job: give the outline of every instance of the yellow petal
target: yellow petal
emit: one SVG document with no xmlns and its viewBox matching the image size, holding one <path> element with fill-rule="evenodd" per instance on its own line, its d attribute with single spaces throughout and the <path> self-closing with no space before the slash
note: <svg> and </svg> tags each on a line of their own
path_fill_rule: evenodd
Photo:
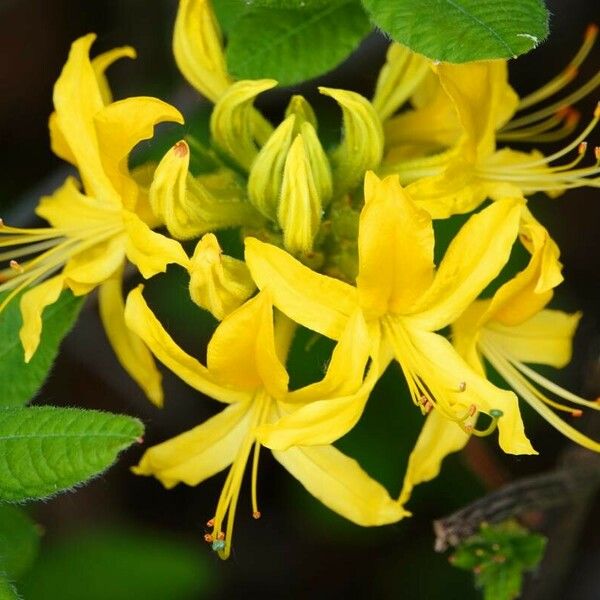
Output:
<svg viewBox="0 0 600 600">
<path fill-rule="evenodd" d="M 126 251 L 128 259 L 138 268 L 143 277 L 149 278 L 158 273 L 165 272 L 168 264 L 174 263 L 186 267 L 189 260 L 180 243 L 153 231 L 135 214 L 127 211 L 123 211 L 123 218 L 127 234 L 126 243 Z"/>
<path fill-rule="evenodd" d="M 69 57 L 54 88 L 54 104 L 56 112 L 55 126 L 60 130 L 62 139 L 54 139 L 61 152 L 66 144 L 70 150 L 69 156 L 78 167 L 87 193 L 102 201 L 120 205 L 120 198 L 106 174 L 102 165 L 95 128 L 94 117 L 104 106 L 102 94 L 88 54 L 96 35 L 90 34 L 79 39 L 72 44 Z"/>
<path fill-rule="evenodd" d="M 410 329 L 411 341 L 421 360 L 425 372 L 419 375 L 427 387 L 444 391 L 447 397 L 467 408 L 472 405 L 488 414 L 494 409 L 502 411 L 503 415 L 498 420 L 499 444 L 503 451 L 510 454 L 536 454 L 525 434 L 517 398 L 514 393 L 499 389 L 484 378 L 472 371 L 447 340 L 442 335 Z"/>
<path fill-rule="evenodd" d="M 205 234 L 197 245 L 189 265 L 190 281 L 189 289 L 192 300 L 201 307 L 209 311 L 220 321 L 242 304 L 252 295 L 256 288 L 248 269 L 244 262 L 223 254 L 216 237 L 212 234 Z"/>
<path fill-rule="evenodd" d="M 223 402 L 231 403 L 248 401 L 252 398 L 245 392 L 226 388 L 215 383 L 204 366 L 200 362 L 183 351 L 172 339 L 164 329 L 147 305 L 142 295 L 142 285 L 128 293 L 125 309 L 125 320 L 128 327 L 139 336 L 157 358 L 161 362 L 189 385 L 208 396 Z"/>
<path fill-rule="evenodd" d="M 278 221 L 283 233 L 284 247 L 292 253 L 308 254 L 312 251 L 313 241 L 318 231 L 320 225 L 322 212 L 321 195 L 310 164 L 303 136 L 299 133 L 292 144 L 286 158 L 281 186 L 280 199 L 277 212 Z"/>
<path fill-rule="evenodd" d="M 210 0 L 180 0 L 175 25 L 173 39 L 173 50 L 177 66 L 189 83 L 200 93 L 215 103 L 232 83 L 227 71 L 220 30 Z"/>
<path fill-rule="evenodd" d="M 252 81 L 239 81 L 232 85 L 223 95 L 216 104 L 210 119 L 210 130 L 212 137 L 219 148 L 248 172 L 257 156 L 259 149 L 258 145 L 261 141 L 256 129 L 256 112 L 253 107 L 253 101 L 258 94 L 276 86 L 277 81 L 269 79 Z"/>
<path fill-rule="evenodd" d="M 123 264 L 125 257 L 124 246 L 125 244 L 123 234 L 117 234 L 112 236 L 105 241 L 101 241 L 74 256 L 68 261 L 63 270 L 66 285 L 77 295 L 86 294 L 100 284 L 104 282 L 114 274 Z"/>
<path fill-rule="evenodd" d="M 481 333 L 482 315 L 486 313 L 491 300 L 476 300 L 466 309 L 458 319 L 451 324 L 451 334 L 450 338 L 454 347 L 459 354 L 475 372 L 483 377 L 486 377 L 485 367 L 480 353 L 477 347 Z"/>
<path fill-rule="evenodd" d="M 488 323 L 482 333 L 482 340 L 488 339 L 506 355 L 517 361 L 528 363 L 544 364 L 559 368 L 563 367 L 571 361 L 572 349 L 572 340 L 582 313 L 569 314 L 561 311 L 547 309 L 539 312 L 522 323 L 512 326 L 506 326 L 494 321 Z"/>
<path fill-rule="evenodd" d="M 313 109 L 303 96 L 299 95 L 293 95 L 290 100 L 286 109 L 285 114 L 286 119 L 292 115 L 296 117 L 296 127 L 299 128 L 304 123 L 308 123 L 316 130 L 318 125 L 316 116 Z"/>
<path fill-rule="evenodd" d="M 163 403 L 162 378 L 148 349 L 141 339 L 127 327 L 124 317 L 125 308 L 122 291 L 122 271 L 101 285 L 99 291 L 99 303 L 100 313 L 106 334 L 119 361 L 126 371 L 144 391 L 151 402 L 160 407 Z"/>
<path fill-rule="evenodd" d="M 410 310 L 414 303 L 430 285 L 433 277 L 433 257 L 434 237 L 431 217 L 416 206 L 400 185 L 396 175 L 380 180 L 370 171 L 365 178 L 365 205 L 361 213 L 358 242 L 359 250 L 359 273 L 357 279 L 357 286 L 361 306 L 367 318 L 376 318 L 388 313 L 404 313 Z"/>
<path fill-rule="evenodd" d="M 161 444 L 152 447 L 145 452 L 140 462 L 132 471 L 138 475 L 155 476 L 167 488 L 171 488 L 181 482 L 191 486 L 197 485 L 225 468 L 232 463 L 250 427 L 250 403 L 236 403 L 228 407 L 202 424 Z"/>
<path fill-rule="evenodd" d="M 364 526 L 377 526 L 396 522 L 410 514 L 396 501 L 391 498 L 385 488 L 369 476 L 356 461 L 348 457 L 332 446 L 319 447 L 295 447 L 282 452 L 273 451 L 275 458 L 314 496 L 330 509 L 356 524 Z"/>
<path fill-rule="evenodd" d="M 19 335 L 21 341 L 24 349 L 24 357 L 26 364 L 30 361 L 38 347 L 42 330 L 42 313 L 45 308 L 57 301 L 63 289 L 64 278 L 59 275 L 42 282 L 25 292 L 21 298 L 20 306 L 23 322 Z"/>
<path fill-rule="evenodd" d="M 400 503 L 406 503 L 410 496 L 415 485 L 434 479 L 439 474 L 443 459 L 450 454 L 461 450 L 469 440 L 469 435 L 455 423 L 450 421 L 434 409 L 427 417 L 414 447 L 410 455 L 401 493 L 399 499 Z"/>
<path fill-rule="evenodd" d="M 256 239 L 247 237 L 245 241 L 246 253 L 246 262 L 255 282 L 260 289 L 268 287 L 272 296 L 274 305 L 296 322 L 323 335 L 338 340 L 343 332 L 349 317 L 355 312 L 357 305 L 356 289 L 349 285 L 338 280 L 316 273 L 292 257 L 286 252 L 272 245 L 263 243 Z"/>
<path fill-rule="evenodd" d="M 105 105 L 110 104 L 113 100 L 111 90 L 105 75 L 105 71 L 116 61 L 121 58 L 127 57 L 133 59 L 137 58 L 135 49 L 129 46 L 124 46 L 118 48 L 112 49 L 97 56 L 91 61 L 96 77 L 101 96 Z"/>
<path fill-rule="evenodd" d="M 52 195 L 43 197 L 36 209 L 36 214 L 46 220 L 54 227 L 58 229 L 71 229 L 76 231 L 94 227 L 109 226 L 113 220 L 118 226 L 121 214 L 119 208 L 83 194 L 79 190 L 78 182 L 73 177 L 68 177 L 62 186 L 57 189 Z"/>
<path fill-rule="evenodd" d="M 430 62 L 424 57 L 393 41 L 387 50 L 386 61 L 379 74 L 372 103 L 381 120 L 385 121 L 403 105 L 428 72 Z"/>
<path fill-rule="evenodd" d="M 130 210 L 134 210 L 138 191 L 137 182 L 129 175 L 128 156 L 131 151 L 140 141 L 152 138 L 154 134 L 154 127 L 161 122 L 169 122 L 183 123 L 183 118 L 179 111 L 170 105 L 158 99 L 150 97 L 133 97 L 116 102 L 109 105 L 97 113 L 94 117 L 102 163 L 105 171 L 116 190 L 120 193 L 124 206 Z"/>
<path fill-rule="evenodd" d="M 186 142 L 182 140 L 174 145 L 164 156 L 156 169 L 149 193 L 149 199 L 153 211 L 165 224 L 171 235 L 179 240 L 194 238 L 205 232 L 243 225 L 261 227 L 262 219 L 252 205 L 244 200 L 244 191 L 238 183 L 237 176 L 231 170 L 223 168 L 213 173 L 202 175 L 195 178 L 189 174 L 190 151 Z"/>
<path fill-rule="evenodd" d="M 458 233 L 450 245 L 438 269 L 432 284 L 412 310 L 412 319 L 419 323 L 419 327 L 431 330 L 440 329 L 453 322 L 480 293 L 498 274 L 507 262 L 518 231 L 522 204 L 518 201 L 505 201 L 494 203 L 479 213 L 471 217 Z"/>
<path fill-rule="evenodd" d="M 268 292 L 263 291 L 225 318 L 217 328 L 207 347 L 207 364 L 210 374 L 224 385 L 237 389 L 252 392 L 264 387 L 272 397 L 280 398 L 287 392 L 288 374 L 279 359 L 275 348 L 272 305 Z"/>
<path fill-rule="evenodd" d="M 335 186 L 338 193 L 352 189 L 361 184 L 365 171 L 379 167 L 383 154 L 384 140 L 381 122 L 374 108 L 366 98 L 355 92 L 330 88 L 320 87 L 319 91 L 323 94 L 331 97 L 341 106 L 343 117 L 343 137 L 341 143 L 331 154 L 331 159 L 334 171 Z"/>
<path fill-rule="evenodd" d="M 361 417 L 370 394 L 378 380 L 381 370 L 378 363 L 374 362 L 370 366 L 368 374 L 363 384 L 355 392 L 342 395 L 346 390 L 331 391 L 329 397 L 323 395 L 301 406 L 287 405 L 293 410 L 289 414 L 285 414 L 275 423 L 263 425 L 257 429 L 257 437 L 263 445 L 276 450 L 286 450 L 293 446 L 308 446 L 328 444 L 339 439 L 351 430 Z"/>
</svg>

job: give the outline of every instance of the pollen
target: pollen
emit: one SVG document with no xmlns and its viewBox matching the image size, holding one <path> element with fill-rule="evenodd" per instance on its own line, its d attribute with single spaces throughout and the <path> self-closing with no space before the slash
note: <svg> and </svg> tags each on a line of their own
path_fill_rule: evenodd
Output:
<svg viewBox="0 0 600 600">
<path fill-rule="evenodd" d="M 185 141 L 181 140 L 174 145 L 173 150 L 175 155 L 179 158 L 184 158 L 188 155 L 189 151 L 188 145 Z"/>
</svg>

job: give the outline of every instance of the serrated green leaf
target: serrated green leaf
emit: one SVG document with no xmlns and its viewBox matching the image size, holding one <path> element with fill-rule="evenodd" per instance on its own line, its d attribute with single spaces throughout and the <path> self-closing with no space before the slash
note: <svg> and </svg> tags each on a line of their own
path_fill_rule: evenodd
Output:
<svg viewBox="0 0 600 600">
<path fill-rule="evenodd" d="M 135 599 L 152 600 L 183 600 L 206 597 L 213 582 L 213 567 L 208 563 L 209 555 L 199 543 L 190 544 L 173 537 L 138 531 L 94 530 L 68 537 L 48 548 L 48 552 L 43 552 L 34 567 L 19 584 L 27 600 L 131 600 Z"/>
<path fill-rule="evenodd" d="M 40 344 L 30 363 L 25 364 L 23 350 L 19 337 L 19 332 L 22 322 L 18 296 L 9 304 L 0 315 L 0 396 L 0 408 L 23 406 L 35 395 L 43 383 L 57 354 L 60 343 L 73 326 L 83 302 L 83 298 L 77 298 L 69 291 L 65 291 L 57 302 L 46 308 L 43 314 L 43 329 Z M 0 299 L 5 295 L 0 295 Z"/>
<path fill-rule="evenodd" d="M 0 575 L 0 600 L 20 600 L 20 597 L 17 593 L 14 587 L 4 576 Z"/>
<path fill-rule="evenodd" d="M 19 579 L 24 572 L 31 566 L 37 554 L 39 546 L 39 528 L 24 511 L 16 507 L 7 505 L 0 505 L 0 571 L 12 580 Z"/>
<path fill-rule="evenodd" d="M 26 408 L 0 410 L 0 501 L 16 502 L 46 497 L 80 484 L 105 470 L 116 460 L 118 453 L 140 437 L 144 426 L 136 419 L 121 415 L 72 408 L 30 407 Z"/>
<path fill-rule="evenodd" d="M 227 61 L 229 70 L 238 79 L 274 78 L 282 85 L 291 85 L 317 76 L 329 71 L 339 64 L 356 48 L 371 26 L 366 15 L 358 3 L 343 0 L 330 2 L 323 7 L 307 10 L 257 8 L 246 11 L 236 22 L 230 32 L 227 50 Z"/>
<path fill-rule="evenodd" d="M 395 40 L 434 60 L 460 63 L 476 60 L 515 57 L 531 50 L 548 36 L 548 12 L 542 0 L 394 0 L 362 0 L 374 23 Z"/>
<path fill-rule="evenodd" d="M 243 0 L 244 4 L 251 6 L 275 8 L 308 9 L 325 6 L 331 3 L 331 0 Z"/>
</svg>

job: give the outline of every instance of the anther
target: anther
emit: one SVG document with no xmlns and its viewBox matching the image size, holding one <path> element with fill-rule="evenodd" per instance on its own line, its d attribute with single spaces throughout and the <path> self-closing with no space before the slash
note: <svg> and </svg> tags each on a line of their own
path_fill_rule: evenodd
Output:
<svg viewBox="0 0 600 600">
<path fill-rule="evenodd" d="M 430 399 L 426 396 L 425 395 L 421 395 L 419 399 L 419 403 L 420 403 L 425 413 L 426 414 L 427 414 L 432 410 L 433 406 Z"/>
<path fill-rule="evenodd" d="M 468 414 L 470 417 L 474 416 L 477 410 L 477 406 L 475 404 L 471 404 L 469 407 Z"/>
<path fill-rule="evenodd" d="M 225 538 L 225 536 L 224 532 L 219 532 L 217 536 L 218 540 L 224 540 Z"/>
<path fill-rule="evenodd" d="M 578 147 L 578 154 L 581 155 L 585 154 L 587 150 L 588 144 L 586 141 L 584 141 L 580 143 Z"/>
<path fill-rule="evenodd" d="M 594 152 L 596 160 L 600 161 L 600 146 L 596 146 L 594 149 Z"/>
<path fill-rule="evenodd" d="M 600 102 L 598 102 L 594 111 L 594 118 L 600 119 Z"/>
<path fill-rule="evenodd" d="M 188 147 L 185 141 L 181 140 L 174 145 L 173 150 L 174 154 L 179 158 L 184 158 L 188 153 Z"/>
<path fill-rule="evenodd" d="M 204 540 L 208 543 L 212 543 L 214 538 L 213 537 L 211 534 L 205 534 L 204 536 Z"/>
<path fill-rule="evenodd" d="M 213 527 L 214 525 L 214 518 L 211 518 L 211 519 L 207 521 L 206 526 L 209 527 Z"/>
<path fill-rule="evenodd" d="M 252 517 L 256 520 L 260 519 L 261 517 L 261 512 L 259 511 L 255 511 L 254 513 L 253 511 Z"/>
<path fill-rule="evenodd" d="M 598 32 L 598 27 L 599 26 L 594 23 L 590 23 L 587 27 L 584 36 L 587 39 L 591 38 L 596 36 Z"/>
<path fill-rule="evenodd" d="M 577 418 L 581 417 L 583 413 L 583 411 L 579 409 L 573 409 L 571 412 L 571 416 Z"/>
<path fill-rule="evenodd" d="M 15 260 L 11 260 L 9 264 L 10 268 L 11 268 L 16 271 L 21 272 L 23 272 L 23 267 Z"/>
<path fill-rule="evenodd" d="M 461 381 L 458 386 L 459 392 L 465 392 L 467 387 L 467 383 L 465 381 Z"/>
</svg>

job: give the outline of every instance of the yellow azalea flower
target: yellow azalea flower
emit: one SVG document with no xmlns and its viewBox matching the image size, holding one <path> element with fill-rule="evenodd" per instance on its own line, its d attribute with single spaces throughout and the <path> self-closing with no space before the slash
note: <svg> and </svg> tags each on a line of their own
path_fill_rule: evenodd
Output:
<svg viewBox="0 0 600 600">
<path fill-rule="evenodd" d="M 358 312 L 368 324 L 370 353 L 373 357 L 372 369 L 381 374 L 393 356 L 398 361 L 406 378 L 413 401 L 425 413 L 432 409 L 462 433 L 472 431 L 475 412 L 485 412 L 498 422 L 500 446 L 508 453 L 534 453 L 524 431 L 515 394 L 500 390 L 471 369 L 443 336 L 435 333 L 455 320 L 499 272 L 507 260 L 518 231 L 521 209 L 519 201 L 503 201 L 494 204 L 469 219 L 454 240 L 436 272 L 433 262 L 434 238 L 431 217 L 414 203 L 394 176 L 380 180 L 370 172 L 365 179 L 365 206 L 361 214 L 358 242 L 359 268 L 356 287 L 312 271 L 282 250 L 254 239 L 246 238 L 246 261 L 258 288 L 270 288 L 276 306 L 296 322 L 333 339 L 339 339 L 348 323 Z M 347 424 L 356 422 L 364 406 L 365 398 L 341 403 L 322 403 L 321 421 L 328 424 L 329 440 L 319 437 L 318 442 L 333 441 L 348 431 Z M 304 445 L 312 441 L 303 428 L 303 407 L 286 418 L 286 427 L 296 427 Z M 267 445 L 279 448 L 279 442 L 267 435 L 260 439 Z"/>
<path fill-rule="evenodd" d="M 545 86 L 520 101 L 508 83 L 506 61 L 488 61 L 460 65 L 442 64 L 435 66 L 435 73 L 426 80 L 430 88 L 431 77 L 438 83 L 423 96 L 427 99 L 423 105 L 389 120 L 385 129 L 388 151 L 381 171 L 398 173 L 403 183 L 409 184 L 409 191 L 436 219 L 472 210 L 488 197 L 498 199 L 543 191 L 553 196 L 567 189 L 586 186 L 597 187 L 600 181 L 599 155 L 596 164 L 579 169 L 579 164 L 585 157 L 587 147 L 585 140 L 598 124 L 600 108 L 596 109 L 592 119 L 585 129 L 561 150 L 545 156 L 537 150 L 527 153 L 505 148 L 497 149 L 496 141 L 546 142 L 564 138 L 574 130 L 578 118 L 569 106 L 600 84 L 600 72 L 575 92 L 548 108 L 541 109 L 524 117 L 512 118 L 517 111 L 527 109 L 557 92 L 568 82 L 589 51 L 596 36 L 596 29 L 590 29 L 583 47 L 563 74 Z M 419 143 L 428 151 L 451 148 L 435 155 L 411 158 L 410 154 Z M 566 165 L 556 163 L 576 150 L 576 157 Z"/>
<path fill-rule="evenodd" d="M 353 342 L 365 339 L 366 325 L 356 318 L 334 353 L 324 381 L 289 394 L 288 377 L 284 364 L 294 325 L 283 316 L 274 328 L 272 306 L 269 291 L 263 291 L 226 317 L 217 328 L 207 348 L 207 362 L 205 366 L 179 348 L 157 320 L 143 299 L 141 288 L 137 288 L 127 297 L 126 322 L 144 341 L 160 361 L 195 389 L 228 405 L 223 411 L 191 430 L 146 451 L 134 472 L 141 475 L 155 475 L 168 489 L 180 482 L 195 485 L 226 468 L 230 467 L 214 516 L 209 522 L 212 532 L 205 537 L 223 559 L 230 554 L 237 503 L 246 467 L 251 462 L 252 511 L 255 518 L 260 517 L 257 499 L 257 479 L 260 444 L 257 438 L 257 429 L 284 416 L 294 403 L 308 403 L 323 398 L 365 393 L 361 381 L 369 351 Z M 298 445 L 283 451 L 273 450 L 274 457 L 316 497 L 328 507 L 357 524 L 371 526 L 394 522 L 408 515 L 399 503 L 391 499 L 386 490 L 366 474 L 357 463 L 330 445 L 305 447 Z"/>
<path fill-rule="evenodd" d="M 539 291 L 539 278 L 543 269 L 544 240 L 533 237 L 531 241 L 534 247 L 529 265 L 514 278 L 500 287 L 491 299 L 475 301 L 452 326 L 453 342 L 458 351 L 473 368 L 485 374 L 484 357 L 515 391 L 525 401 L 559 431 L 573 441 L 591 450 L 600 451 L 600 443 L 589 438 L 561 419 L 552 409 L 565 412 L 575 417 L 581 415 L 581 410 L 560 403 L 547 396 L 548 392 L 572 404 L 599 410 L 600 404 L 580 397 L 564 389 L 538 373 L 525 363 L 543 364 L 559 368 L 565 366 L 571 358 L 572 339 L 581 314 L 567 314 L 561 311 L 545 309 L 553 294 L 552 290 Z"/>
<path fill-rule="evenodd" d="M 165 121 L 183 122 L 180 113 L 170 105 L 152 97 L 133 97 L 113 103 L 103 70 L 121 56 L 134 56 L 131 48 L 115 49 L 90 61 L 89 52 L 95 36 L 91 34 L 74 41 L 67 61 L 54 88 L 54 112 L 49 121 L 53 151 L 79 169 L 85 194 L 81 192 L 78 183 L 71 177 L 52 195 L 41 200 L 35 212 L 51 224 L 48 228 L 23 229 L 1 224 L 0 229 L 0 246 L 8 249 L 0 255 L 3 260 L 12 259 L 10 268 L 0 271 L 0 291 L 9 291 L 0 308 L 4 308 L 18 293 L 24 291 L 21 301 L 23 324 L 20 335 L 28 362 L 39 345 L 43 309 L 57 300 L 62 290 L 68 288 L 76 295 L 84 295 L 101 285 L 101 313 L 108 336 L 121 363 L 157 405 L 162 402 L 160 376 L 147 349 L 124 325 L 121 274 L 126 258 L 136 265 L 145 278 L 165 270 L 169 263 L 185 264 L 187 257 L 179 243 L 153 232 L 141 217 L 149 214 L 147 195 L 128 170 L 128 153 L 140 140 L 151 138 L 155 124 Z M 17 263 L 15 259 L 36 254 L 33 258 Z"/>
</svg>

